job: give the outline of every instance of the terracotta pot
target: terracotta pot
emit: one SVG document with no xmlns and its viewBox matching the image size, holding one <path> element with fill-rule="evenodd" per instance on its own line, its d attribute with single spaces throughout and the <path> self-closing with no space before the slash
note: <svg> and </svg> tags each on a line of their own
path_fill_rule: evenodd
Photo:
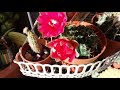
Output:
<svg viewBox="0 0 120 90">
<path fill-rule="evenodd" d="M 115 62 L 112 64 L 114 68 L 119 69 L 120 69 L 120 64 L 119 64 Z"/>
<path fill-rule="evenodd" d="M 92 17 L 91 22 L 94 26 L 96 24 L 94 23 L 98 20 L 98 16 L 104 14 L 102 13 L 97 13 Z"/>
<path fill-rule="evenodd" d="M 107 39 L 107 45 L 106 49 L 102 55 L 100 56 L 103 58 L 105 58 L 114 54 L 118 51 L 120 50 L 120 42 L 111 40 L 109 39 Z M 97 25 L 94 23 L 98 20 L 98 16 L 101 15 L 102 15 L 102 13 L 98 13 L 96 14 L 92 17 L 91 22 L 92 23 L 95 25 Z"/>
<path fill-rule="evenodd" d="M 101 30 L 100 30 L 95 26 L 94 25 L 87 22 L 83 22 L 82 20 L 82 22 L 78 21 L 74 21 L 70 23 L 73 24 L 77 26 L 82 25 L 87 26 L 85 27 L 89 27 L 96 31 L 98 33 L 96 33 L 101 41 L 100 40 L 99 44 L 101 47 L 101 52 L 99 54 L 92 58 L 86 59 L 79 59 L 75 58 L 72 62 L 67 61 L 69 60 L 64 60 L 62 63 L 66 64 L 65 63 L 68 65 L 75 65 L 86 64 L 94 62 L 98 59 L 105 50 L 107 45 L 107 41 L 105 36 L 102 32 Z M 80 72 L 82 68 L 79 68 L 79 72 Z M 73 70 L 74 72 L 74 67 Z"/>
<path fill-rule="evenodd" d="M 38 61 L 34 62 L 30 59 L 26 59 L 25 56 L 27 50 L 31 48 L 30 47 L 28 43 L 27 43 L 21 47 L 19 51 L 20 52 L 20 56 L 24 62 L 30 62 L 34 64 L 49 64 L 51 59 L 50 56 L 50 55 L 46 58 L 43 60 Z M 45 47 L 47 43 L 46 40 L 42 39 L 39 39 L 38 43 L 39 41 L 39 44 L 45 45 Z M 37 67 L 39 71 L 42 71 L 43 70 L 41 66 L 39 66 Z M 31 65 L 30 66 L 31 70 L 33 70 L 34 72 L 35 68 Z"/>
</svg>

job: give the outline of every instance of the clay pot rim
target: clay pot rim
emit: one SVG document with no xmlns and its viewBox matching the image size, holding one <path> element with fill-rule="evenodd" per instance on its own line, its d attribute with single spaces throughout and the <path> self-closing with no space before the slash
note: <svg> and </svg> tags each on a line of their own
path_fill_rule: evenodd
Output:
<svg viewBox="0 0 120 90">
<path fill-rule="evenodd" d="M 33 64 L 40 63 L 41 63 L 51 58 L 50 55 L 44 59 L 39 61 L 35 61 L 35 62 L 27 60 L 22 54 L 22 47 L 25 47 L 23 46 L 28 45 L 29 47 L 28 43 L 25 43 L 21 48 L 20 46 L 19 52 L 22 59 L 25 59 L 22 61 L 28 62 L 35 63 Z M 45 43 L 45 45 L 42 43 L 41 44 L 43 45 L 47 47 Z M 48 46 L 48 48 L 49 48 L 49 47 Z"/>
<path fill-rule="evenodd" d="M 104 14 L 102 13 L 97 13 L 92 17 L 91 22 L 93 24 L 94 24 L 94 20 L 96 16 Z"/>
<path fill-rule="evenodd" d="M 78 23 L 82 25 L 86 24 L 88 25 L 92 25 L 92 27 L 94 27 L 100 31 L 103 35 L 105 40 L 105 44 L 102 49 L 100 53 L 94 57 L 86 59 L 76 59 L 78 58 L 73 59 L 72 63 L 71 61 L 70 63 L 67 59 L 63 61 L 61 61 L 69 64 L 78 64 L 82 62 L 89 61 L 93 60 L 91 59 L 96 59 L 92 61 L 94 61 L 104 52 L 107 46 L 107 41 L 106 37 L 102 31 L 94 25 L 91 23 L 83 21 L 71 21 L 73 22 L 77 22 L 75 23 L 80 22 Z M 85 64 L 87 64 L 86 62 Z M 85 25 L 85 26 L 86 26 L 87 25 Z"/>
</svg>

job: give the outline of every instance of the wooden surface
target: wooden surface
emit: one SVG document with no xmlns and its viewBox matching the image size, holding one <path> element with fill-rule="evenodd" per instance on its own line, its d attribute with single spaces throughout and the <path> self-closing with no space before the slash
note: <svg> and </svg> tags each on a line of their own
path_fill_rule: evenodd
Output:
<svg viewBox="0 0 120 90">
<path fill-rule="evenodd" d="M 10 65 L 4 69 L 0 71 L 0 78 L 19 78 L 23 77 L 22 72 L 21 74 L 20 69 L 18 65 L 14 63 L 10 63 L 12 64 Z"/>
</svg>

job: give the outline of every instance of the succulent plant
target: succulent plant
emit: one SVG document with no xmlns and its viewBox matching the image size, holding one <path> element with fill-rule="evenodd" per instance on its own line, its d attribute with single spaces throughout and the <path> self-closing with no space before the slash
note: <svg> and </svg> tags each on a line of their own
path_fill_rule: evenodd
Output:
<svg viewBox="0 0 120 90">
<path fill-rule="evenodd" d="M 77 50 L 81 56 L 86 56 L 90 57 L 91 55 L 91 54 L 90 50 L 88 50 L 85 44 L 80 44 Z"/>
<path fill-rule="evenodd" d="M 112 40 L 119 41 L 120 41 L 120 19 L 119 21 L 120 16 L 120 12 L 104 12 L 104 13 L 98 16 L 98 20 L 96 22 L 97 26 L 105 33 L 106 37 Z"/>
<path fill-rule="evenodd" d="M 35 34 L 31 31 L 27 29 L 29 28 L 25 27 L 23 30 L 23 34 L 24 32 L 27 36 L 27 38 L 29 45 L 33 51 L 33 52 L 38 53 L 40 53 L 42 48 L 42 45 L 39 45 L 38 40 L 38 36 L 37 38 L 36 34 Z"/>
<path fill-rule="evenodd" d="M 70 39 L 75 40 L 79 43 L 79 45 L 77 49 L 77 50 L 80 55 L 78 58 L 87 57 L 87 58 L 94 57 L 96 53 L 97 55 L 99 52 L 98 40 L 99 40 L 97 36 L 93 30 L 91 28 L 83 26 L 80 25 L 76 27 L 77 26 L 71 26 L 69 25 L 65 27 L 65 32 L 63 33 L 63 37 L 64 36 Z"/>
</svg>

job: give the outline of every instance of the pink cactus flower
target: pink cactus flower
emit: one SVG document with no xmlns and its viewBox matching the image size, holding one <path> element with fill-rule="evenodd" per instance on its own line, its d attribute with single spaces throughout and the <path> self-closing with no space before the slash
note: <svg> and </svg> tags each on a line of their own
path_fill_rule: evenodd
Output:
<svg viewBox="0 0 120 90">
<path fill-rule="evenodd" d="M 78 45 L 78 43 L 76 41 L 63 38 L 58 38 L 60 39 L 56 39 L 48 43 L 48 47 L 52 48 L 51 49 L 51 57 L 59 61 L 60 59 L 62 61 L 68 59 L 70 63 L 73 59 L 74 59 L 77 54 L 76 48 Z"/>
<path fill-rule="evenodd" d="M 66 24 L 67 18 L 67 17 L 65 12 L 40 12 L 38 17 L 37 20 L 40 25 L 39 24 L 38 30 L 42 35 L 44 38 L 56 37 L 60 34 L 64 32 L 64 28 Z"/>
</svg>

